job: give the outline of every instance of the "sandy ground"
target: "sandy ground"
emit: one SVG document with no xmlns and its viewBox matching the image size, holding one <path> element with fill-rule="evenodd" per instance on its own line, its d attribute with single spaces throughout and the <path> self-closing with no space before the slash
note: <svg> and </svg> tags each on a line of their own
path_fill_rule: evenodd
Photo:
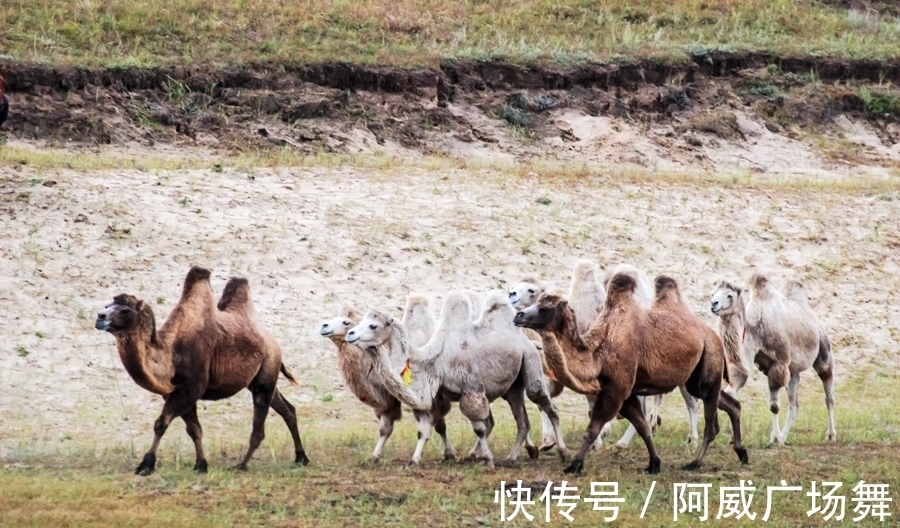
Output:
<svg viewBox="0 0 900 528">
<path fill-rule="evenodd" d="M 839 379 L 855 369 L 895 368 L 900 316 L 898 297 L 899 192 L 875 192 L 675 183 L 626 184 L 604 179 L 569 181 L 512 176 L 501 171 L 430 170 L 400 167 L 383 170 L 344 168 L 164 171 L 43 171 L 0 167 L 0 394 L 0 456 L 13 459 L 18 452 L 61 449 L 69 440 L 124 444 L 133 437 L 143 450 L 162 399 L 137 388 L 121 367 L 112 336 L 92 329 L 95 314 L 119 292 L 130 292 L 152 303 L 160 322 L 176 302 L 185 273 L 194 263 L 213 269 L 213 289 L 219 293 L 230 275 L 248 276 L 258 312 L 282 344 L 286 363 L 302 382 L 298 389 L 284 385 L 286 395 L 310 415 L 325 420 L 350 409 L 374 420 L 342 385 L 332 344 L 316 334 L 319 322 L 336 314 L 343 301 L 387 309 L 399 315 L 408 292 L 430 293 L 436 307 L 450 288 L 507 288 L 525 274 L 538 274 L 566 290 L 570 269 L 580 257 L 593 259 L 603 266 L 630 261 L 652 275 L 667 273 L 677 278 L 690 305 L 712 325 L 715 321 L 707 309 L 708 294 L 721 277 L 744 282 L 755 268 L 770 272 L 779 285 L 790 275 L 805 280 L 812 304 L 832 335 Z M 203 423 L 246 424 L 250 418 L 249 396 L 203 406 Z M 574 134 L 587 136 L 572 120 Z M 804 384 L 818 383 L 807 375 Z"/>
</svg>

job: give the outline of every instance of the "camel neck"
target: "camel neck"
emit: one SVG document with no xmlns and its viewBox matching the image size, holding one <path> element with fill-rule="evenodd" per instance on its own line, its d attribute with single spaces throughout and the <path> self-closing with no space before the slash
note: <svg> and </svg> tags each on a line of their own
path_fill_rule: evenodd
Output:
<svg viewBox="0 0 900 528">
<path fill-rule="evenodd" d="M 117 346 L 121 361 L 126 370 L 138 385 L 153 393 L 164 395 L 171 393 L 174 388 L 172 381 L 174 370 L 171 356 L 156 337 L 151 313 L 149 322 L 145 316 L 143 323 L 127 334 L 120 336 L 117 340 Z"/>
<path fill-rule="evenodd" d="M 388 391 L 403 403 L 415 409 L 422 410 L 427 410 L 431 408 L 431 401 L 434 395 L 427 389 L 425 394 L 420 395 L 414 388 L 423 387 L 424 377 L 428 374 L 420 368 L 421 364 L 412 362 L 407 344 L 400 330 L 395 326 L 390 338 L 379 346 L 375 347 L 375 370 L 378 374 L 378 378 Z M 399 354 L 405 361 L 409 359 L 412 378 L 412 383 L 408 386 L 400 374 L 391 363 L 391 358 Z"/>
</svg>

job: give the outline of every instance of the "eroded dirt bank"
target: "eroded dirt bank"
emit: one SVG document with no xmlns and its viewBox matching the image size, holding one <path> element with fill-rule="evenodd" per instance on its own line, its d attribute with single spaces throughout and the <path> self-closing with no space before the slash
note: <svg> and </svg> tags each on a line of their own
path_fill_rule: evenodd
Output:
<svg viewBox="0 0 900 528">
<path fill-rule="evenodd" d="M 660 170 L 735 169 L 774 173 L 845 172 L 862 169 L 890 176 L 900 162 L 900 93 L 892 86 L 900 81 L 900 61 L 841 60 L 818 58 L 781 58 L 764 54 L 719 54 L 695 55 L 690 62 L 675 64 L 652 61 L 560 68 L 527 68 L 509 64 L 444 62 L 439 69 L 404 70 L 336 64 L 306 66 L 259 64 L 238 69 L 182 68 L 95 70 L 5 64 L 4 69 L 14 101 L 12 117 L 3 130 L 8 142 L 89 147 L 108 145 L 205 147 L 217 151 L 288 148 L 301 153 L 330 152 L 382 152 L 407 156 L 438 153 L 467 159 L 520 160 L 543 155 L 565 160 L 633 164 Z"/>
</svg>

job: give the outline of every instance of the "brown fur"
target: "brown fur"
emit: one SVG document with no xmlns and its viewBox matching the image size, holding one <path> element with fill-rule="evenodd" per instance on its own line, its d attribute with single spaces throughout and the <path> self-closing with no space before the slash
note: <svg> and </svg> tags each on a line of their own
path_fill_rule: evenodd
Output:
<svg viewBox="0 0 900 528">
<path fill-rule="evenodd" d="M 162 327 L 157 331 L 154 315 L 149 305 L 133 296 L 124 294 L 115 297 L 112 305 L 99 315 L 95 327 L 107 330 L 115 336 L 120 357 L 126 370 L 140 387 L 164 397 L 165 402 L 162 414 L 155 423 L 153 444 L 135 472 L 146 476 L 154 471 L 157 446 L 173 418 L 182 417 L 195 446 L 197 458 L 195 470 L 206 471 L 207 466 L 202 447 L 202 431 L 196 415 L 196 401 L 228 398 L 246 387 L 253 394 L 254 410 L 253 430 L 247 452 L 237 467 L 243 470 L 264 437 L 264 422 L 270 406 L 283 417 L 293 437 L 297 464 L 305 465 L 308 461 L 299 438 L 294 407 L 275 388 L 279 372 L 292 382 L 297 383 L 282 363 L 280 348 L 272 335 L 258 321 L 250 297 L 248 281 L 239 277 L 230 279 L 217 306 L 213 298 L 209 270 L 193 266 L 185 278 L 181 297 Z"/>
<path fill-rule="evenodd" d="M 726 394 L 720 396 L 724 365 L 723 344 L 714 331 L 697 318 L 682 300 L 676 281 L 670 277 L 660 276 L 655 281 L 655 300 L 649 311 L 643 310 L 634 299 L 636 283 L 633 277 L 618 272 L 609 280 L 605 307 L 586 334 L 578 335 L 574 313 L 560 296 L 543 295 L 536 305 L 516 314 L 517 324 L 552 333 L 558 341 L 564 356 L 559 358 L 559 365 L 568 367 L 564 378 L 583 384 L 591 382 L 599 383 L 600 389 L 581 451 L 567 472 L 580 472 L 588 449 L 604 424 L 620 413 L 633 424 L 647 446 L 650 457 L 649 472 L 658 472 L 660 464 L 637 395 L 664 394 L 683 384 L 691 395 L 704 401 L 706 424 L 703 445 L 689 468 L 697 468 L 718 431 L 717 406 L 726 411 L 739 432 L 740 414 L 739 403 Z M 742 462 L 746 462 L 746 452 L 737 433 L 735 440 L 735 450 Z"/>
</svg>

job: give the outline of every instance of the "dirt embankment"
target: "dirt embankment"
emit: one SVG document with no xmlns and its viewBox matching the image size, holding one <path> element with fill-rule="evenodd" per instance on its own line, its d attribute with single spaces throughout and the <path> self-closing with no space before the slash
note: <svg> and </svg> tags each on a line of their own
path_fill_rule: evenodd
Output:
<svg viewBox="0 0 900 528">
<path fill-rule="evenodd" d="M 4 65 L 14 107 L 4 131 L 9 139 L 84 144 L 192 145 L 227 150 L 288 147 L 303 152 L 395 151 L 517 157 L 566 150 L 584 154 L 588 143 L 606 142 L 624 127 L 654 144 L 660 159 L 715 159 L 708 150 L 772 133 L 793 140 L 809 139 L 809 135 L 831 135 L 837 142 L 824 148 L 824 161 L 893 165 L 900 161 L 900 91 L 900 61 L 842 60 L 818 58 L 786 58 L 765 54 L 698 54 L 686 63 L 667 63 L 653 60 L 567 68 L 522 67 L 503 63 L 444 62 L 439 69 L 404 70 L 337 64 L 310 65 L 259 64 L 237 69 L 214 69 L 203 67 L 92 69 Z M 638 153 L 616 160 L 658 165 L 657 159 Z M 585 129 L 579 133 L 579 117 L 600 118 Z M 675 146 L 687 152 L 669 154 Z"/>
</svg>

